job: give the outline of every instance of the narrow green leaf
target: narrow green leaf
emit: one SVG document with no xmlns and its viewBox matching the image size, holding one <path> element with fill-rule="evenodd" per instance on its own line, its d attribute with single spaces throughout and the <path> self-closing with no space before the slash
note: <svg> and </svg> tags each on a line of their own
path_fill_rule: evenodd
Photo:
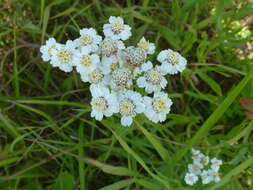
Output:
<svg viewBox="0 0 253 190">
<path fill-rule="evenodd" d="M 134 183 L 135 180 L 133 179 L 125 179 L 127 180 L 122 180 L 117 182 L 104 187 L 99 189 L 100 190 L 118 190 L 125 187 L 129 187 L 132 183 Z"/>
<path fill-rule="evenodd" d="M 114 166 L 106 164 L 103 163 L 96 160 L 91 159 L 87 158 L 85 160 L 86 162 L 95 166 L 101 169 L 103 172 L 108 173 L 113 175 L 124 176 L 134 176 L 138 175 L 138 174 L 131 170 L 127 168 L 119 166 Z"/>
<path fill-rule="evenodd" d="M 200 70 L 198 70 L 197 73 L 202 80 L 207 84 L 208 84 L 213 91 L 217 93 L 217 95 L 222 96 L 222 91 L 220 85 L 217 83 L 210 77 L 206 74 L 204 73 Z"/>
<path fill-rule="evenodd" d="M 8 116 L 3 115 L 0 110 L 0 121 L 3 123 L 0 123 L 0 127 L 1 127 L 14 138 L 21 136 L 18 131 L 17 131 L 15 126 L 13 126 L 7 117 Z"/>
<path fill-rule="evenodd" d="M 79 139 L 78 150 L 79 156 L 84 157 L 84 147 L 82 141 L 83 143 L 84 135 L 84 125 L 82 121 L 80 125 L 79 124 L 78 136 L 79 134 Z M 78 160 L 79 169 L 80 183 L 80 190 L 85 190 L 85 183 L 84 166 L 84 162 L 82 160 Z"/>
<path fill-rule="evenodd" d="M 14 162 L 15 162 L 21 158 L 19 157 L 12 157 L 14 158 L 10 158 L 3 160 L 0 161 L 0 167 L 2 167 L 10 164 Z"/>
<path fill-rule="evenodd" d="M 146 137 L 153 146 L 154 148 L 158 153 L 164 161 L 168 161 L 170 159 L 168 153 L 168 152 L 156 138 L 147 130 L 143 127 L 141 125 L 138 121 L 135 120 L 135 122 L 138 127 Z"/>
</svg>

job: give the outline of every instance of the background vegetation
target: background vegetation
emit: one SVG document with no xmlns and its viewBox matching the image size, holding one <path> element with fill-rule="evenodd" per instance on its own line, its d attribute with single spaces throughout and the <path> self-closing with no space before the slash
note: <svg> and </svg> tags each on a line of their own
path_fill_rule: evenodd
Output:
<svg viewBox="0 0 253 190">
<path fill-rule="evenodd" d="M 253 190 L 253 124 L 252 120 L 253 104 L 249 98 L 253 98 L 252 61 L 253 42 L 252 23 L 253 3 L 249 0 L 138 0 L 115 1 L 101 0 L 86 1 L 77 0 L 0 0 L 0 173 L 0 190 L 114 190 L 118 189 L 131 190 L 160 190 L 167 189 L 186 190 L 191 189 L 204 190 Z M 157 52 L 166 48 L 173 48 L 186 57 L 189 63 L 184 73 L 169 78 L 168 92 L 174 103 L 172 111 L 165 123 L 155 124 L 138 117 L 134 126 L 127 128 L 120 126 L 119 118 L 115 117 L 98 122 L 90 118 L 90 95 L 87 84 L 81 82 L 79 75 L 75 73 L 68 74 L 52 68 L 50 64 L 42 62 L 38 48 L 50 37 L 56 37 L 59 42 L 78 37 L 79 28 L 94 27 L 102 34 L 102 27 L 110 15 L 121 15 L 133 29 L 133 35 L 128 44 L 136 43 L 143 35 L 157 44 Z M 224 161 L 221 171 L 222 179 L 220 183 L 205 185 L 199 183 L 192 187 L 186 185 L 183 179 L 190 161 L 190 150 L 192 146 L 211 156 L 215 156 Z M 238 96 L 249 99 L 241 99 L 242 107 L 238 101 Z"/>
</svg>

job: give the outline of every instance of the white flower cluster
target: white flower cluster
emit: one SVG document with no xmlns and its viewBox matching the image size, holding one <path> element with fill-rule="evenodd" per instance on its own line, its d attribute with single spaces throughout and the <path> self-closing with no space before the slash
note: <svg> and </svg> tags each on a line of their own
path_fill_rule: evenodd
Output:
<svg viewBox="0 0 253 190">
<path fill-rule="evenodd" d="M 222 166 L 222 161 L 217 159 L 218 158 L 212 158 L 210 161 L 210 158 L 202 153 L 198 150 L 192 149 L 192 156 L 193 162 L 192 164 L 188 164 L 188 171 L 185 176 L 184 181 L 185 179 L 186 184 L 190 185 L 194 185 L 199 179 L 200 178 L 202 182 L 202 184 L 208 184 L 212 182 L 214 182 L 216 183 L 220 181 L 219 171 L 221 164 Z"/>
<path fill-rule="evenodd" d="M 155 53 L 155 45 L 142 37 L 136 46 L 125 47 L 124 41 L 128 39 L 132 35 L 130 26 L 125 24 L 123 18 L 111 16 L 108 23 L 103 26 L 104 39 L 92 28 L 85 28 L 80 30 L 80 37 L 73 41 L 69 40 L 64 44 L 57 43 L 54 38 L 50 38 L 40 49 L 43 61 L 49 61 L 53 67 L 58 67 L 61 71 L 70 72 L 75 68 L 80 75 L 83 82 L 89 82 L 92 96 L 91 104 L 92 108 L 91 116 L 98 120 L 102 120 L 104 116 L 108 117 L 116 113 L 121 114 L 121 124 L 125 126 L 131 126 L 133 119 L 137 114 L 143 113 L 152 121 L 156 123 L 165 121 L 170 109 L 172 102 L 167 93 L 163 92 L 167 84 L 167 79 L 164 77 L 168 74 L 175 74 L 184 70 L 187 62 L 179 53 L 169 49 L 161 51 L 156 59 L 162 64 L 154 64 L 147 60 L 149 55 Z M 145 89 L 145 94 L 139 94 L 140 88 Z"/>
</svg>

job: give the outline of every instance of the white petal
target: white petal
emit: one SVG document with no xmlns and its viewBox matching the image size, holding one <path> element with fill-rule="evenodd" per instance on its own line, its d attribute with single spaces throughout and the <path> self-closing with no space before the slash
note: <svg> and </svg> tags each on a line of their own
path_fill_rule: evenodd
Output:
<svg viewBox="0 0 253 190">
<path fill-rule="evenodd" d="M 139 77 L 136 82 L 137 82 L 138 87 L 143 88 L 147 85 L 147 83 L 145 77 Z"/>
<path fill-rule="evenodd" d="M 147 71 L 153 68 L 153 66 L 152 62 L 148 61 L 145 63 L 143 63 L 141 67 L 143 71 Z"/>
<path fill-rule="evenodd" d="M 132 117 L 128 116 L 123 116 L 121 119 L 121 124 L 124 126 L 130 126 L 131 125 L 133 121 Z"/>
</svg>

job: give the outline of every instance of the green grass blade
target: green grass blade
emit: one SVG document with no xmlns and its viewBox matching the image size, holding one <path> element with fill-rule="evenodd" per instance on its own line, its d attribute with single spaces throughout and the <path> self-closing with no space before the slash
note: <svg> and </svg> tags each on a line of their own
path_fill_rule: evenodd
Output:
<svg viewBox="0 0 253 190">
<path fill-rule="evenodd" d="M 14 138 L 21 136 L 18 131 L 17 131 L 15 126 L 12 125 L 7 117 L 0 112 L 0 122 L 1 120 L 0 127 L 1 127 Z"/>
<path fill-rule="evenodd" d="M 189 149 L 195 144 L 205 135 L 206 135 L 213 125 L 221 118 L 224 113 L 233 102 L 243 89 L 249 81 L 251 78 L 252 80 L 253 69 L 250 70 L 250 71 L 239 83 L 229 94 L 225 99 L 211 115 L 200 128 L 194 136 L 190 141 L 186 143 L 187 145 L 182 149 L 177 152 L 174 158 L 174 161 L 177 162 L 182 159 L 182 158 Z"/>
<path fill-rule="evenodd" d="M 82 122 L 79 127 L 78 134 L 79 135 L 79 139 L 78 150 L 79 156 L 84 157 L 84 149 L 82 141 L 83 141 L 84 136 L 84 132 L 83 128 L 84 128 L 83 122 Z M 79 170 L 80 186 L 80 190 L 84 190 L 86 189 L 85 187 L 85 183 L 84 166 L 84 162 L 82 160 L 78 160 Z"/>
<path fill-rule="evenodd" d="M 19 160 L 21 158 L 19 157 L 12 157 L 14 158 L 10 158 L 3 160 L 0 161 L 0 167 L 2 167 L 10 164 Z"/>
<path fill-rule="evenodd" d="M 109 185 L 105 187 L 98 189 L 101 190 L 117 190 L 121 189 L 125 187 L 127 187 L 133 183 L 134 183 L 135 180 L 133 179 L 124 179 L 126 180 L 122 180 L 115 183 Z"/>
<path fill-rule="evenodd" d="M 169 156 L 167 151 L 157 139 L 147 130 L 143 127 L 141 125 L 136 119 L 135 122 L 137 126 L 142 132 L 153 146 L 156 151 L 157 151 L 161 158 L 165 161 L 169 161 Z"/>
</svg>

